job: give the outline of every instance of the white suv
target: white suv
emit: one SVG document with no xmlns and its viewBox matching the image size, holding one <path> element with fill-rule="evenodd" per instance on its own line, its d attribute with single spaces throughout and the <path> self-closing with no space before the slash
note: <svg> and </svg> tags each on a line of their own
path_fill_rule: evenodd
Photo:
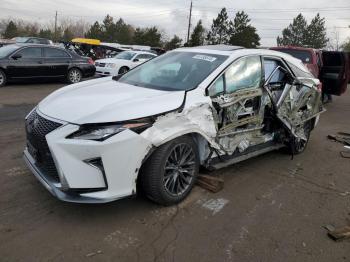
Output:
<svg viewBox="0 0 350 262">
<path fill-rule="evenodd" d="M 292 154 L 301 153 L 306 147 L 311 130 L 315 127 L 321 110 L 319 83 L 300 61 L 289 55 L 269 50 L 245 49 L 228 46 L 206 46 L 193 48 L 183 48 L 172 51 L 117 77 L 98 79 L 68 86 L 56 91 L 43 100 L 26 118 L 27 145 L 23 156 L 34 174 L 51 193 L 61 200 L 84 203 L 98 203 L 111 201 L 136 194 L 138 183 L 149 198 L 158 203 L 166 205 L 177 203 L 185 198 L 192 189 L 200 166 L 212 169 L 223 167 L 286 146 Z"/>
<path fill-rule="evenodd" d="M 157 55 L 149 52 L 141 51 L 124 51 L 112 58 L 101 59 L 95 61 L 96 70 L 96 74 L 100 76 L 115 76 L 119 74 L 123 74 L 135 67 L 147 61 L 156 57 Z"/>
</svg>

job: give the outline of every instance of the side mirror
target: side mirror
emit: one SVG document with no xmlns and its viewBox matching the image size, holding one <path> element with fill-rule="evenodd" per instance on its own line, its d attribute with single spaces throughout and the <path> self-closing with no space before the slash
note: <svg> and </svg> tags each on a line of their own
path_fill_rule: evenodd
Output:
<svg viewBox="0 0 350 262">
<path fill-rule="evenodd" d="M 20 54 L 16 54 L 12 56 L 12 59 L 16 60 L 22 58 L 22 55 Z"/>
<path fill-rule="evenodd" d="M 134 62 L 138 62 L 141 61 L 137 58 L 136 58 L 132 61 Z"/>
</svg>

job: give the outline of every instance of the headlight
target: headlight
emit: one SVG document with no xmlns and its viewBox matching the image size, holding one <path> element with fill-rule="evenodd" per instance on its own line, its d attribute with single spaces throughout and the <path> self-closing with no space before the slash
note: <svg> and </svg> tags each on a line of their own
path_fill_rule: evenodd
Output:
<svg viewBox="0 0 350 262">
<path fill-rule="evenodd" d="M 102 125 L 96 125 L 82 126 L 79 130 L 72 134 L 67 137 L 68 138 L 73 139 L 92 140 L 99 141 L 103 141 L 114 135 L 119 133 L 127 129 L 129 129 L 135 131 L 136 133 L 140 133 L 152 125 L 151 124 L 150 122 L 134 122 L 136 123 L 118 124 L 111 124 L 100 126 Z"/>
<path fill-rule="evenodd" d="M 107 63 L 105 66 L 109 68 L 115 68 L 117 65 L 113 63 Z"/>
</svg>

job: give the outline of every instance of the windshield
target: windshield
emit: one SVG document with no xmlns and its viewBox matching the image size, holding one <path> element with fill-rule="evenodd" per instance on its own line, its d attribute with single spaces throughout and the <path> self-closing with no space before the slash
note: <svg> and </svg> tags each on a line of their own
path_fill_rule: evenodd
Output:
<svg viewBox="0 0 350 262">
<path fill-rule="evenodd" d="M 302 60 L 303 63 L 308 64 L 312 63 L 312 56 L 311 52 L 305 50 L 301 50 L 283 49 L 273 49 L 284 53 L 285 53 L 289 54 L 298 59 Z"/>
<path fill-rule="evenodd" d="M 125 52 L 122 52 L 115 56 L 114 58 L 119 59 L 127 60 L 131 60 L 134 56 L 136 53 L 128 51 L 123 51 Z"/>
<path fill-rule="evenodd" d="M 25 42 L 29 39 L 26 37 L 17 37 L 15 39 L 17 44 L 18 43 L 27 43 Z"/>
<path fill-rule="evenodd" d="M 0 50 L 0 58 L 3 58 L 7 56 L 19 48 L 18 47 L 17 45 L 6 45 L 8 46 L 1 47 Z"/>
<path fill-rule="evenodd" d="M 169 91 L 190 90 L 196 88 L 204 79 L 224 62 L 227 58 L 227 56 L 221 55 L 190 52 L 178 52 L 174 51 L 163 55 L 152 60 L 134 69 L 122 76 L 119 80 L 121 82 L 143 87 Z"/>
</svg>

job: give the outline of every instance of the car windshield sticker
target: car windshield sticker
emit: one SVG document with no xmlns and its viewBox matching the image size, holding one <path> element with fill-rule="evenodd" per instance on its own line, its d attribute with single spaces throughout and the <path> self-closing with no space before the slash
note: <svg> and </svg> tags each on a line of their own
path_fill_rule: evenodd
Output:
<svg viewBox="0 0 350 262">
<path fill-rule="evenodd" d="M 202 60 L 210 62 L 214 62 L 217 58 L 215 57 L 203 55 L 196 55 L 192 58 Z"/>
</svg>

